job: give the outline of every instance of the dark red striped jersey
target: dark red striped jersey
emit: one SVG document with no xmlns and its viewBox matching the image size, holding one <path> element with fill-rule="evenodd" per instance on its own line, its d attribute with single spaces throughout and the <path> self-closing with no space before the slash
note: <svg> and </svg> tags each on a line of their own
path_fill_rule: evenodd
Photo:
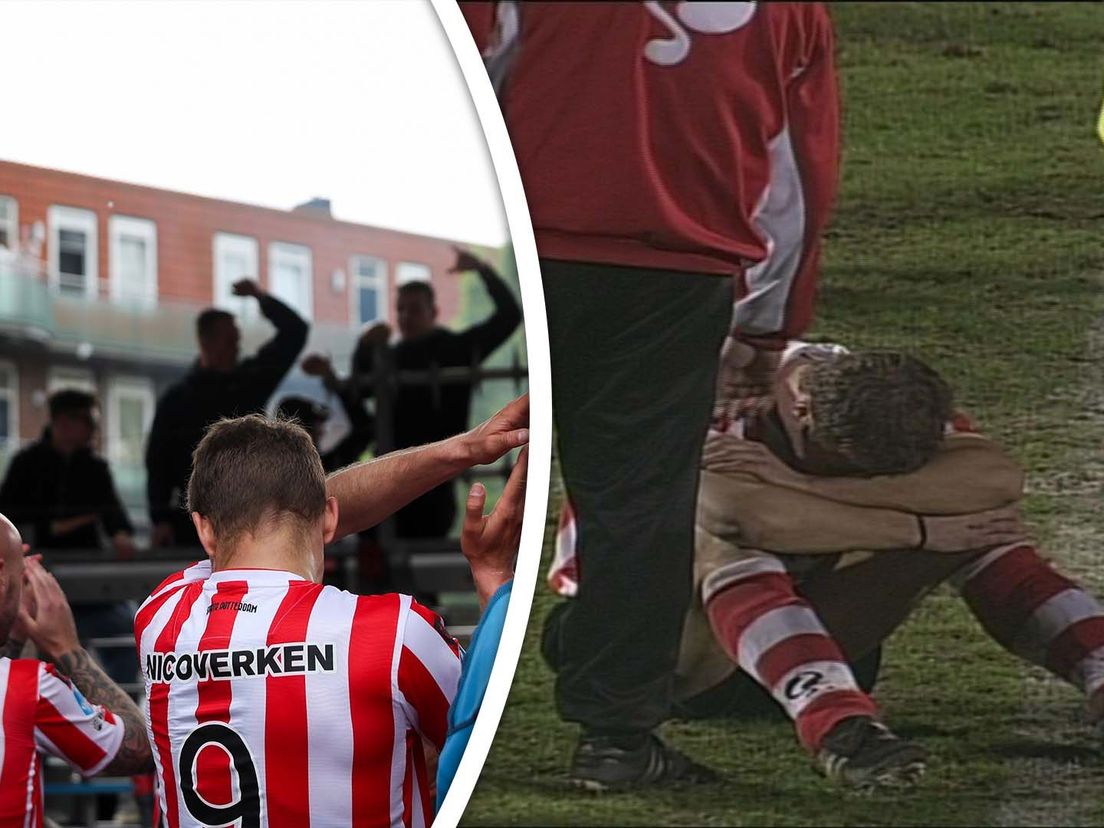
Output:
<svg viewBox="0 0 1104 828">
<path fill-rule="evenodd" d="M 447 731 L 447 714 L 460 674 L 460 649 L 437 615 L 404 595 L 359 596 L 282 571 L 255 569 L 213 571 L 204 561 L 167 580 L 145 602 L 136 616 L 135 632 L 147 693 L 147 720 L 160 782 L 161 805 L 166 826 L 225 825 L 258 826 L 427 826 L 432 820 L 432 780 L 428 778 L 423 740 L 439 751 Z"/>
<path fill-rule="evenodd" d="M 43 824 L 43 804 L 41 770 L 41 753 L 60 757 L 85 776 L 95 775 L 113 760 L 123 742 L 124 724 L 108 710 L 88 702 L 68 680 L 58 675 L 52 666 L 36 660 L 0 658 L 0 826 L 20 826 L 40 828 Z"/>
<path fill-rule="evenodd" d="M 821 237 L 836 195 L 839 165 L 839 108 L 832 23 L 824 4 L 744 2 L 619 2 L 610 3 L 500 2 L 460 3 L 496 88 L 524 186 L 540 255 L 544 258 L 739 276 L 739 299 L 733 316 L 737 334 L 758 347 L 778 348 L 807 329 L 812 315 Z"/>
</svg>

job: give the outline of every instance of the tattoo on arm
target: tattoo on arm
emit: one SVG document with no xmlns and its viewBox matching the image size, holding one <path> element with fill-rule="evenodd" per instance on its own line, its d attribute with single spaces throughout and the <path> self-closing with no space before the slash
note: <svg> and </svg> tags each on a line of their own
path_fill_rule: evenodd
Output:
<svg viewBox="0 0 1104 828">
<path fill-rule="evenodd" d="M 67 676 L 88 700 L 105 707 L 122 720 L 124 727 L 123 741 L 116 756 L 101 773 L 128 775 L 152 771 L 154 767 L 143 716 L 134 701 L 116 684 L 110 679 L 82 647 L 57 657 L 54 663 L 59 672 Z"/>
</svg>

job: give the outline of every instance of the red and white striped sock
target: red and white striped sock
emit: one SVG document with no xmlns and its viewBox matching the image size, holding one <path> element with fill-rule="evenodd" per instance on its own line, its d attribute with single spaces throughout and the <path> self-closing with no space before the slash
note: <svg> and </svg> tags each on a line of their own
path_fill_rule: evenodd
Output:
<svg viewBox="0 0 1104 828">
<path fill-rule="evenodd" d="M 1075 583 L 1053 569 L 1031 545 L 1019 544 L 996 548 L 963 569 L 952 580 L 961 591 L 970 609 L 990 635 L 1009 651 L 1073 684 L 1090 696 L 1104 686 L 1104 610 L 1099 601 Z"/>
<path fill-rule="evenodd" d="M 875 703 L 860 689 L 844 656 L 810 605 L 794 591 L 793 581 L 776 558 L 761 557 L 739 561 L 716 570 L 703 582 L 703 599 L 714 634 L 732 660 L 768 690 L 792 718 L 800 743 L 811 752 L 817 751 L 823 738 L 840 720 L 860 715 L 877 717 Z"/>
</svg>

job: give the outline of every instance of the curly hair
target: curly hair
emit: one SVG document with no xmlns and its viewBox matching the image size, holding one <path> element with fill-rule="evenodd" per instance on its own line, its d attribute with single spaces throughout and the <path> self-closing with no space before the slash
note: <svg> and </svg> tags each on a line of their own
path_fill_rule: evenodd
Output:
<svg viewBox="0 0 1104 828">
<path fill-rule="evenodd" d="M 902 474 L 917 470 L 933 458 L 943 439 L 946 424 L 953 414 L 953 396 L 950 386 L 930 367 L 914 357 L 895 351 L 868 351 L 845 354 L 834 360 L 811 365 L 800 382 L 809 397 L 812 424 L 807 435 L 812 441 L 843 456 L 864 475 Z"/>
</svg>

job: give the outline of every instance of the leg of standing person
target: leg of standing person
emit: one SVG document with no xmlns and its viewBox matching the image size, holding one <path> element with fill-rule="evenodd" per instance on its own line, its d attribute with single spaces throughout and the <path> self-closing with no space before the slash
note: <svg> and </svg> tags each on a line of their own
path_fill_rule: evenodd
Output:
<svg viewBox="0 0 1104 828">
<path fill-rule="evenodd" d="M 560 657 L 555 693 L 560 716 L 584 727 L 573 776 L 595 787 L 641 784 L 678 775 L 688 762 L 673 751 L 661 748 L 650 732 L 670 714 L 672 684 L 682 623 L 690 595 L 694 515 L 701 447 L 708 425 L 715 386 L 717 357 L 731 318 L 732 281 L 724 277 L 544 260 L 542 270 L 549 324 L 554 406 L 562 472 L 579 514 L 578 543 L 581 577 L 578 596 L 546 631 Z"/>
</svg>

